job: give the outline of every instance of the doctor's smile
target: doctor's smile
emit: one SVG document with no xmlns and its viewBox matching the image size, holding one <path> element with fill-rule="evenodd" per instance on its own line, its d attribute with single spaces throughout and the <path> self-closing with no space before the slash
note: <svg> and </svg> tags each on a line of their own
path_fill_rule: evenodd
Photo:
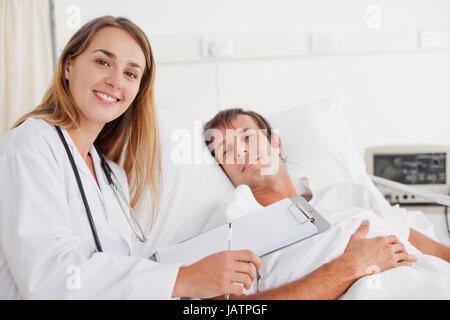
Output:
<svg viewBox="0 0 450 320">
<path fill-rule="evenodd" d="M 117 98 L 116 98 L 112 95 L 96 90 L 93 90 L 93 92 L 100 101 L 104 103 L 112 105 L 113 104 L 119 101 L 121 100 Z"/>
</svg>

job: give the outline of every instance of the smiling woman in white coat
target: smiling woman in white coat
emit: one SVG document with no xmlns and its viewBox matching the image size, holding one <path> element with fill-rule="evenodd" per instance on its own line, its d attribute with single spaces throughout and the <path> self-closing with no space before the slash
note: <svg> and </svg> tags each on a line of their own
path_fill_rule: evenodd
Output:
<svg viewBox="0 0 450 320">
<path fill-rule="evenodd" d="M 148 187 L 152 193 L 153 215 L 158 210 L 161 167 L 158 128 L 153 96 L 155 66 L 150 44 L 144 32 L 128 19 L 106 16 L 92 20 L 80 28 L 69 41 L 62 53 L 52 82 L 40 106 L 18 120 L 13 129 L 0 138 L 0 299 L 90 299 L 165 299 L 184 296 L 208 298 L 228 293 L 241 294 L 244 287 L 248 289 L 255 278 L 254 266 L 259 267 L 260 259 L 249 251 L 227 251 L 210 256 L 190 266 L 179 264 L 160 264 L 133 253 L 133 241 L 145 241 L 145 233 L 136 223 L 131 209 Z"/>
</svg>

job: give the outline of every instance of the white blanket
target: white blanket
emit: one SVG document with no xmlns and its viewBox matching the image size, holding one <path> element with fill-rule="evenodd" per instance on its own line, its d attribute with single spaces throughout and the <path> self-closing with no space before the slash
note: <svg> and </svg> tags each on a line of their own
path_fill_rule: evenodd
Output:
<svg viewBox="0 0 450 320">
<path fill-rule="evenodd" d="M 324 264 L 333 260 L 343 253 L 351 236 L 365 218 L 370 221 L 370 230 L 366 238 L 389 235 L 396 235 L 405 246 L 408 252 L 417 256 L 419 260 L 410 267 L 399 267 L 359 279 L 339 298 L 344 299 L 450 299 L 450 264 L 441 259 L 423 254 L 411 245 L 402 233 L 390 223 L 375 213 L 376 202 L 363 186 L 352 184 L 333 186 L 316 194 L 313 204 L 327 219 L 332 225 L 330 229 L 323 233 L 262 257 L 262 266 L 259 272 L 259 278 L 257 283 L 248 293 L 265 291 L 304 277 Z M 237 199 L 242 202 L 242 191 Z M 228 208 L 237 208 L 236 204 Z M 230 210 L 226 211 L 230 216 Z"/>
<path fill-rule="evenodd" d="M 413 247 L 394 230 L 392 226 L 368 210 L 360 208 L 349 208 L 338 210 L 327 217 L 332 225 L 328 231 L 262 258 L 263 266 L 260 271 L 260 278 L 258 282 L 258 291 L 265 291 L 304 277 L 324 264 L 338 257 L 344 252 L 350 237 L 359 226 L 362 220 L 370 219 L 370 230 L 367 238 L 393 234 L 398 236 L 405 245 L 408 252 L 417 256 L 419 260 L 410 267 L 400 267 L 367 277 L 362 278 L 354 283 L 340 299 L 450 299 L 450 264 L 438 258 L 422 254 Z"/>
<path fill-rule="evenodd" d="M 393 216 L 397 215 L 396 220 L 403 221 L 409 227 L 413 227 L 435 239 L 434 231 L 423 214 L 411 213 L 397 207 L 387 207 L 372 197 L 370 191 L 359 185 L 347 184 L 345 185 L 338 185 L 327 189 L 318 194 L 314 205 L 323 211 L 330 221 L 338 221 L 347 222 L 347 235 L 339 240 L 349 239 L 354 230 L 359 227 L 359 221 L 365 218 L 370 219 L 371 225 L 367 238 L 393 234 L 397 236 L 405 246 L 408 252 L 417 256 L 419 260 L 410 267 L 399 267 L 359 279 L 339 299 L 450 299 L 450 264 L 443 260 L 433 256 L 423 254 L 409 243 L 402 233 L 390 223 L 376 214 L 376 210 L 382 210 L 389 215 Z M 330 207 L 332 203 L 341 208 L 333 212 Z M 354 220 L 359 220 L 355 226 L 351 224 Z"/>
</svg>

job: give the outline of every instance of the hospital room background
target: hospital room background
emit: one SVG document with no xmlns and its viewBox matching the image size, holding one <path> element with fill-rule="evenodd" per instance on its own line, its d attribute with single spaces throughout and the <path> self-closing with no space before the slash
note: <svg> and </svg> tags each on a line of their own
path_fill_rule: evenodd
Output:
<svg viewBox="0 0 450 320">
<path fill-rule="evenodd" d="M 376 169 L 375 156 L 391 155 L 391 166 L 403 162 L 397 181 L 420 190 L 449 195 L 450 107 L 450 1 L 446 0 L 215 0 L 0 0 L 0 134 L 5 133 L 20 116 L 38 105 L 49 83 L 56 62 L 62 49 L 72 34 L 87 21 L 101 15 L 125 16 L 141 27 L 149 37 L 156 60 L 156 103 L 160 116 L 164 184 L 161 214 L 152 230 L 149 252 L 160 246 L 181 241 L 199 233 L 222 195 L 231 192 L 231 187 L 217 166 L 189 151 L 179 154 L 180 133 L 188 133 L 191 148 L 201 150 L 201 124 L 223 108 L 240 107 L 260 112 L 279 130 L 288 156 L 298 157 L 306 176 L 310 177 L 313 189 L 352 179 L 371 185 L 370 177 Z M 433 237 L 450 246 L 449 232 L 445 214 L 447 198 L 440 203 L 401 191 L 391 191 L 380 189 L 380 195 L 408 210 L 423 212 L 433 227 Z M 424 168 L 422 184 L 411 178 L 411 168 L 415 168 L 416 180 L 421 164 Z M 151 205 L 144 202 L 140 204 L 142 211 Z"/>
</svg>

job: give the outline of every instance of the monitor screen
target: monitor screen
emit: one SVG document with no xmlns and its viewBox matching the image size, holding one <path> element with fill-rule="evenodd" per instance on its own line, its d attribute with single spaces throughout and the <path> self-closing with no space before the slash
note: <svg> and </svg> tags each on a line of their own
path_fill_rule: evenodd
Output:
<svg viewBox="0 0 450 320">
<path fill-rule="evenodd" d="M 401 183 L 406 184 L 446 184 L 446 153 L 418 153 L 416 154 L 392 154 L 374 155 L 374 175 Z"/>
</svg>

